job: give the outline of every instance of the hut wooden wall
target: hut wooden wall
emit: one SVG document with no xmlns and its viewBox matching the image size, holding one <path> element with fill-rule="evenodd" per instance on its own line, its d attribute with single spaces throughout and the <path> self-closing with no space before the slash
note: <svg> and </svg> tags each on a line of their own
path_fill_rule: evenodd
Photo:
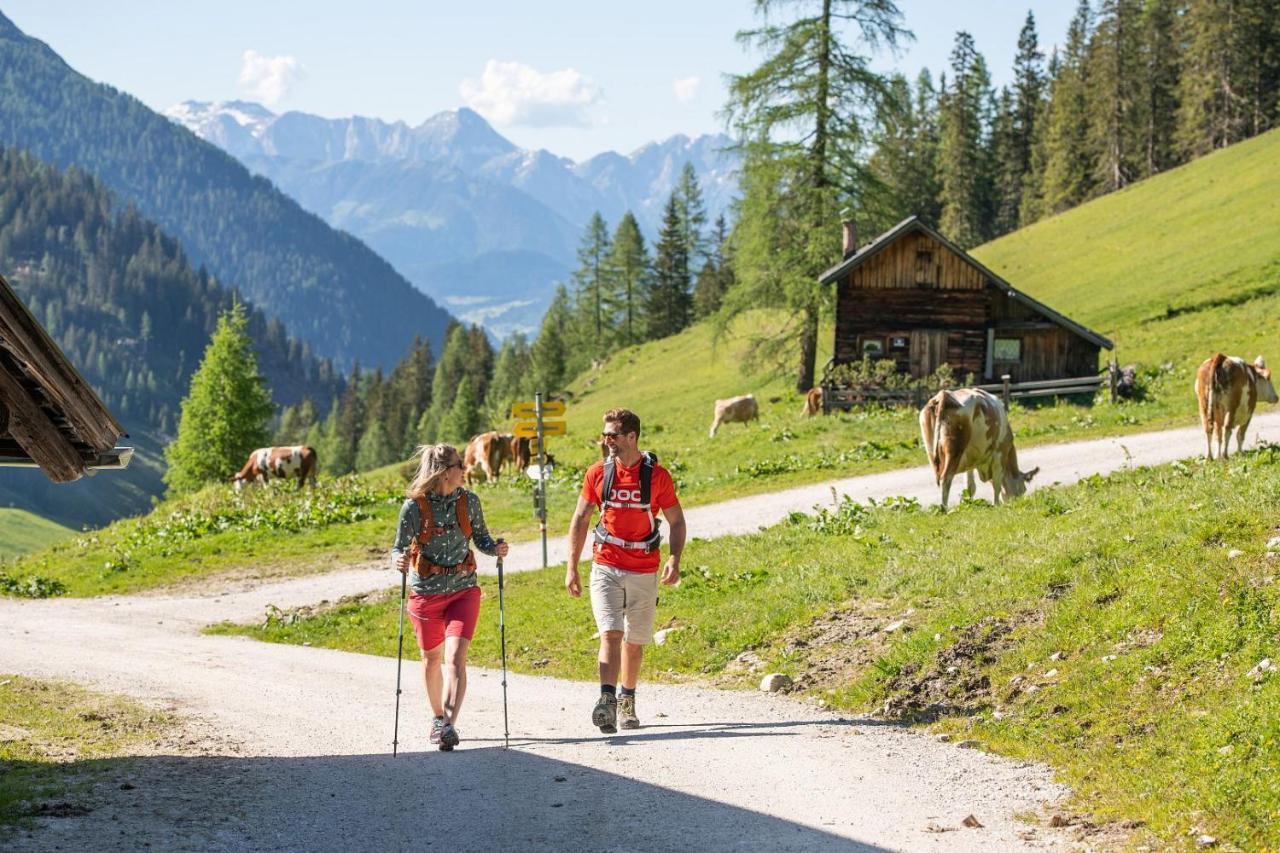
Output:
<svg viewBox="0 0 1280 853">
<path fill-rule="evenodd" d="M 924 232 L 904 235 L 851 272 L 838 286 L 834 355 L 837 363 L 857 362 L 862 356 L 861 341 L 868 336 L 884 340 L 884 357 L 893 359 L 900 371 L 919 377 L 935 370 L 938 351 L 945 348 L 945 360 L 961 378 L 970 373 L 979 381 L 997 380 L 1007 372 L 1017 381 L 1078 377 L 1097 372 L 1099 347 L 988 283 L 987 276 Z M 993 362 L 991 374 L 986 374 L 988 329 L 998 338 L 1015 338 L 1021 341 L 1021 357 L 1017 363 Z M 895 336 L 913 342 L 909 348 L 893 349 L 889 343 Z"/>
<path fill-rule="evenodd" d="M 987 284 L 985 278 L 979 271 L 925 233 L 911 233 L 903 236 L 853 271 L 848 284 L 853 289 L 910 288 L 926 287 L 948 290 L 983 290 Z"/>
</svg>

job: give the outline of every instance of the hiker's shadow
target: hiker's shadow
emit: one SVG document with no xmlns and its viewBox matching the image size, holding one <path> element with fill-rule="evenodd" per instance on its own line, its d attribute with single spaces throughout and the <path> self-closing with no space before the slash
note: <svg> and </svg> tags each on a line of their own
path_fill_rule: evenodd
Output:
<svg viewBox="0 0 1280 853">
<path fill-rule="evenodd" d="M 633 743 L 739 738 L 790 737 L 801 733 L 796 729 L 819 727 L 852 731 L 859 728 L 874 727 L 907 728 L 903 724 L 892 720 L 835 718 L 829 719 L 775 721 L 767 722 L 715 722 L 643 724 L 640 729 L 621 731 L 615 734 L 599 734 L 571 737 L 541 737 L 521 736 L 511 737 L 510 746 L 567 745 L 603 742 L 614 745 Z M 504 738 L 468 738 L 469 743 L 503 743 Z"/>
</svg>

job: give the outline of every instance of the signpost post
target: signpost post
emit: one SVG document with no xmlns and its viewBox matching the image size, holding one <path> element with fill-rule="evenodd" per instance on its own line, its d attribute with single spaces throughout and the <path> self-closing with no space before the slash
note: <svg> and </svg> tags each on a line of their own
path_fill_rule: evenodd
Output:
<svg viewBox="0 0 1280 853">
<path fill-rule="evenodd" d="M 564 420 L 547 420 L 548 417 L 563 416 L 565 409 L 563 401 L 543 401 L 543 392 L 535 392 L 535 400 L 515 403 L 512 407 L 512 415 L 518 419 L 513 433 L 518 437 L 527 437 L 536 439 L 537 444 L 538 460 L 535 490 L 535 513 L 539 523 L 542 542 L 542 563 L 544 570 L 548 564 L 546 493 L 547 468 L 546 457 L 546 437 L 552 435 L 566 435 Z"/>
</svg>

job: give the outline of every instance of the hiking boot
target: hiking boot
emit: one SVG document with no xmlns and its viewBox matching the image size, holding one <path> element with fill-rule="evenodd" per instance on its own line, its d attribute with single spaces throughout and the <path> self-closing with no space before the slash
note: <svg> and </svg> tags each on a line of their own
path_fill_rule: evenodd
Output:
<svg viewBox="0 0 1280 853">
<path fill-rule="evenodd" d="M 441 740 L 441 735 L 446 719 L 442 716 L 437 716 L 432 719 L 429 741 L 433 744 L 440 744 Z"/>
<path fill-rule="evenodd" d="M 616 734 L 617 708 L 617 700 L 615 696 L 603 692 L 592 710 L 592 724 L 598 727 L 603 734 Z"/>
<path fill-rule="evenodd" d="M 452 751 L 455 746 L 459 744 L 460 738 L 457 730 L 451 723 L 443 723 L 439 744 L 440 751 Z"/>
<path fill-rule="evenodd" d="M 636 713 L 636 698 L 633 694 L 624 696 L 619 696 L 617 701 L 618 721 L 620 728 L 625 729 L 637 729 L 641 726 Z"/>
</svg>

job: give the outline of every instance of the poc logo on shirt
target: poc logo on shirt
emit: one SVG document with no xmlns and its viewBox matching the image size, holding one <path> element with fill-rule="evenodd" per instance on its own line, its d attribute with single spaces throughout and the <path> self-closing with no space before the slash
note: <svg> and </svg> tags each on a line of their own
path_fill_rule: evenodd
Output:
<svg viewBox="0 0 1280 853">
<path fill-rule="evenodd" d="M 623 489 L 613 488 L 611 492 L 610 500 L 623 503 L 640 503 L 642 494 L 641 489 Z"/>
</svg>

